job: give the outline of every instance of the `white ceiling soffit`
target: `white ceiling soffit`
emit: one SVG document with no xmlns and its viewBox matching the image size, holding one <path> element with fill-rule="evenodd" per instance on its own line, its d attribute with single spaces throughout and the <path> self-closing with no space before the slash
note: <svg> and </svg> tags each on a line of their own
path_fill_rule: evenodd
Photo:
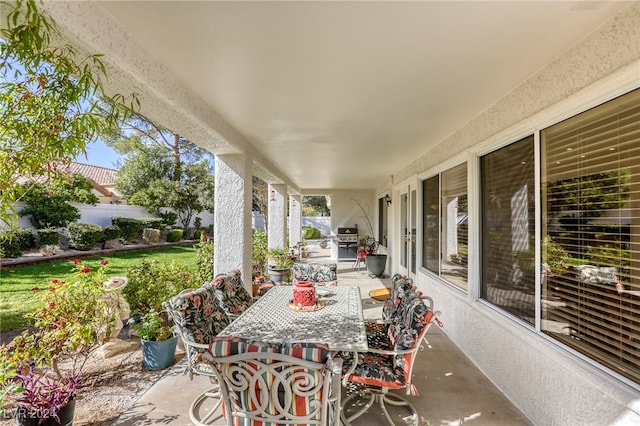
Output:
<svg viewBox="0 0 640 426">
<path fill-rule="evenodd" d="M 520 1 L 319 2 L 108 1 L 98 3 L 143 47 L 240 134 L 252 146 L 303 190 L 318 188 L 342 189 L 371 188 L 419 157 L 497 101 L 628 5 L 621 2 Z"/>
</svg>

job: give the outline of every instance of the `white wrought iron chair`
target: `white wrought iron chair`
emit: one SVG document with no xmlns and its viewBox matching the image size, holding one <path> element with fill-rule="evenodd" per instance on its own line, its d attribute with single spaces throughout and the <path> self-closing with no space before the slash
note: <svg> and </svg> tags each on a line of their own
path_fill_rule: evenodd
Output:
<svg viewBox="0 0 640 426">
<path fill-rule="evenodd" d="M 349 391 L 341 406 L 341 420 L 346 425 L 351 425 L 351 422 L 361 416 L 377 403 L 389 424 L 395 424 L 385 404 L 406 407 L 408 415 L 403 417 L 405 422 L 415 425 L 420 425 L 418 413 L 412 403 L 405 397 L 397 393 L 389 393 L 390 389 L 406 389 L 406 394 L 417 395 L 417 389 L 411 380 L 416 355 L 425 336 L 432 323 L 436 322 L 442 326 L 438 316 L 439 312 L 433 312 L 433 300 L 428 297 L 429 307 L 424 303 L 423 298 L 410 288 L 405 288 L 402 299 L 388 325 L 386 342 L 379 336 L 374 345 L 369 347 L 369 352 L 358 355 L 356 367 L 352 366 L 354 358 L 348 353 L 343 354 L 344 359 L 343 372 L 345 376 L 345 382 L 355 384 Z"/>
<path fill-rule="evenodd" d="M 187 363 L 187 372 L 192 380 L 194 374 L 204 376 L 209 378 L 213 386 L 197 396 L 191 404 L 189 410 L 190 419 L 196 426 L 203 426 L 211 424 L 217 420 L 216 414 L 221 404 L 222 400 L 213 369 L 209 362 L 209 345 L 214 337 L 229 324 L 229 320 L 212 288 L 202 287 L 195 290 L 191 289 L 185 291 L 165 302 L 165 307 L 173 321 L 180 335 L 185 348 Z"/>
<path fill-rule="evenodd" d="M 340 382 L 342 363 L 341 358 L 331 358 L 327 345 L 315 343 L 269 344 L 262 342 L 251 342 L 238 338 L 218 336 L 214 338 L 211 348 L 212 360 L 224 400 L 223 410 L 228 426 L 235 425 L 249 426 L 270 424 L 277 425 L 339 425 L 339 413 L 341 389 Z"/>
</svg>

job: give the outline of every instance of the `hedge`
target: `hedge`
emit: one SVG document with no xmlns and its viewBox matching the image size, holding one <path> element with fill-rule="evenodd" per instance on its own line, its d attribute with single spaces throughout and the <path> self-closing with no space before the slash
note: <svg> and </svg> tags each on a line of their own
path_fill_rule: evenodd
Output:
<svg viewBox="0 0 640 426">
<path fill-rule="evenodd" d="M 166 240 L 168 242 L 177 242 L 181 240 L 183 235 L 183 230 L 181 229 L 171 229 L 167 235 Z"/>
<path fill-rule="evenodd" d="M 70 223 L 67 228 L 69 233 L 69 247 L 81 250 L 89 250 L 96 246 L 103 238 L 103 228 L 100 226 L 92 224 L 80 223 Z"/>
<path fill-rule="evenodd" d="M 59 234 L 57 228 L 44 228 L 36 230 L 36 234 L 39 247 L 43 247 L 49 245 L 59 245 Z"/>
<path fill-rule="evenodd" d="M 124 217 L 118 216 L 113 216 L 112 219 L 112 224 L 119 227 L 121 231 L 121 236 L 125 241 L 129 241 L 133 239 L 142 237 L 142 234 L 145 227 L 143 221 L 138 219 Z"/>
</svg>

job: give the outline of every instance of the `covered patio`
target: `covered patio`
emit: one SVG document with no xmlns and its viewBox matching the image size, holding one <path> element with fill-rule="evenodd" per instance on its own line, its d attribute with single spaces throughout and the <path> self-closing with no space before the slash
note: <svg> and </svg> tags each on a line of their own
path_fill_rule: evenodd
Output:
<svg viewBox="0 0 640 426">
<path fill-rule="evenodd" d="M 554 230 L 553 214 L 559 211 L 580 224 L 561 197 L 546 197 L 545 188 L 607 169 L 630 180 L 618 202 L 633 207 L 617 269 L 629 291 L 640 290 L 640 228 L 637 112 L 640 90 L 640 1 L 454 2 L 210 2 L 64 1 L 44 2 L 71 42 L 86 51 L 103 53 L 110 77 L 108 91 L 138 94 L 143 114 L 216 154 L 214 268 L 218 273 L 240 268 L 243 277 L 251 277 L 252 179 L 255 175 L 269 184 L 269 248 L 290 247 L 301 241 L 301 202 L 304 195 L 330 196 L 332 239 L 340 227 L 352 227 L 380 242 L 379 252 L 387 255 L 386 273 L 411 276 L 419 290 L 432 297 L 446 327 L 429 335 L 431 347 L 422 352 L 417 364 L 421 414 L 433 424 L 456 424 L 474 420 L 479 424 L 517 424 L 527 420 L 540 425 L 628 425 L 640 423 L 639 306 L 614 291 L 603 314 L 591 312 L 603 303 L 591 300 L 575 314 L 573 301 L 555 303 L 555 288 L 545 281 L 545 240 Z M 162 386 L 190 386 L 177 368 L 119 421 L 134 424 L 170 423 L 187 411 L 161 401 L 169 396 Z M 590 343 L 591 335 L 568 324 L 588 317 L 604 329 L 604 343 Z M 594 138 L 582 137 L 598 119 L 613 127 L 597 126 Z M 358 286 L 376 282 L 359 275 Z M 585 158 L 597 165 L 585 173 Z M 576 259 L 589 249 L 580 245 Z"/>
<path fill-rule="evenodd" d="M 451 426 L 463 424 L 524 426 L 532 424 L 447 337 L 445 323 L 442 329 L 434 325 L 427 334 L 427 342 L 419 352 L 414 372 L 414 380 L 419 392 L 419 396 L 409 397 L 421 417 L 421 425 L 442 426 Z M 147 424 L 190 425 L 188 412 L 190 404 L 199 393 L 210 386 L 208 379 L 195 376 L 192 382 L 185 373 L 186 363 L 184 359 L 175 365 L 127 411 L 112 424 L 121 426 Z M 363 271 L 353 271 L 352 262 L 338 262 L 338 283 L 342 286 L 346 285 L 359 287 L 362 295 L 365 318 L 380 318 L 382 302 L 368 297 L 371 290 L 392 286 L 389 278 L 371 278 Z M 353 423 L 355 425 L 386 425 L 381 414 L 373 410 Z M 311 257 L 312 262 L 330 262 L 327 249 L 318 257 Z M 213 423 L 221 426 L 227 423 L 222 417 Z M 403 424 L 399 416 L 396 424 Z"/>
</svg>

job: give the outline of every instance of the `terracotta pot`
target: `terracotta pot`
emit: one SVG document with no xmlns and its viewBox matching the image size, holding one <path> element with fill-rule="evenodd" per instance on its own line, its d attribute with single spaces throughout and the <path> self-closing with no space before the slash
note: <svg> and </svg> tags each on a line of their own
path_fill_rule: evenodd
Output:
<svg viewBox="0 0 640 426">
<path fill-rule="evenodd" d="M 297 306 L 308 307 L 316 305 L 316 295 L 314 285 L 310 282 L 305 281 L 296 283 L 293 289 L 293 304 Z"/>
</svg>

